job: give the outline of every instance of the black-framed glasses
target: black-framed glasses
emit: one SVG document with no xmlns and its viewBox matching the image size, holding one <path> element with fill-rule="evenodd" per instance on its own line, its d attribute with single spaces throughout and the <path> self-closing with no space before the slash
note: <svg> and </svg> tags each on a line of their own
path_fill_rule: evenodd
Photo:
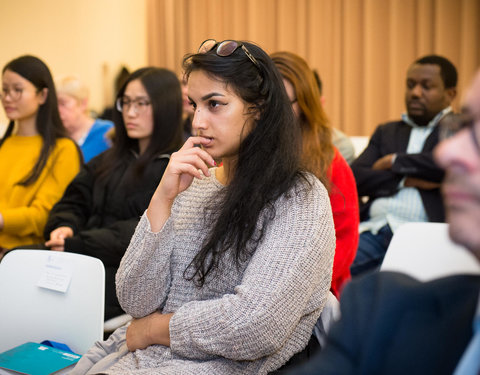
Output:
<svg viewBox="0 0 480 375">
<path fill-rule="evenodd" d="M 151 102 L 145 99 L 136 99 L 132 100 L 126 97 L 121 97 L 116 100 L 116 108 L 119 112 L 123 112 L 128 113 L 128 112 L 132 106 L 135 113 L 136 114 L 141 114 L 145 112 L 147 108 L 151 105 Z"/>
<path fill-rule="evenodd" d="M 250 53 L 244 44 L 238 41 L 232 40 L 227 40 L 219 42 L 213 39 L 208 39 L 201 43 L 197 53 L 205 53 L 212 50 L 217 47 L 215 51 L 218 56 L 225 57 L 232 55 L 240 47 L 253 64 L 260 70 L 260 65 L 253 55 Z"/>
<path fill-rule="evenodd" d="M 17 87 L 9 88 L 4 87 L 0 93 L 0 100 L 4 100 L 8 95 L 12 101 L 17 101 L 21 99 L 24 89 L 22 88 Z"/>
<path fill-rule="evenodd" d="M 475 130 L 475 121 L 472 115 L 467 111 L 469 110 L 465 110 L 459 114 L 450 113 L 445 116 L 441 120 L 439 124 L 439 136 L 440 140 L 444 140 L 454 135 L 461 130 L 466 129 L 469 131 L 473 143 L 478 152 L 480 153 L 480 142 L 476 131 Z"/>
</svg>

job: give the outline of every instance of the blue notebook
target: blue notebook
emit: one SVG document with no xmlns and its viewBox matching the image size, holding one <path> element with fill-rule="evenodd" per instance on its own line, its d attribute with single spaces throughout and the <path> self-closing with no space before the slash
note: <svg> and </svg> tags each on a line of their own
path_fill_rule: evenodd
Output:
<svg viewBox="0 0 480 375">
<path fill-rule="evenodd" d="M 31 342 L 28 342 L 0 354 L 0 368 L 11 370 L 24 374 L 33 375 L 48 375 L 74 364 L 82 357 L 80 355 L 48 346 Z"/>
</svg>

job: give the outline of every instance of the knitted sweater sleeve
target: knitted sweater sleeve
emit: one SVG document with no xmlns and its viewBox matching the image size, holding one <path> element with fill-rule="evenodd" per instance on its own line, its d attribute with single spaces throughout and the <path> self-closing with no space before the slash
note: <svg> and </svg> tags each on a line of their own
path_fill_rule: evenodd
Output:
<svg viewBox="0 0 480 375">
<path fill-rule="evenodd" d="M 143 317 L 163 307 L 167 297 L 171 280 L 170 265 L 170 256 L 174 247 L 174 228 L 171 218 L 167 220 L 162 229 L 156 233 L 152 232 L 148 218 L 145 211 L 139 222 L 125 254 L 121 261 L 116 277 L 116 285 L 118 298 L 121 306 L 126 312 L 136 318 Z"/>
<path fill-rule="evenodd" d="M 171 352 L 190 358 L 204 359 L 219 356 L 235 360 L 254 360 L 277 352 L 292 335 L 306 316 L 316 314 L 314 320 L 318 317 L 323 306 L 330 287 L 335 243 L 335 235 L 328 195 L 324 187 L 315 179 L 311 191 L 295 193 L 289 198 L 281 198 L 277 201 L 275 218 L 270 222 L 264 238 L 255 251 L 243 275 L 243 279 L 232 294 L 227 294 L 217 299 L 189 302 L 180 307 L 174 314 L 170 322 Z M 313 326 L 303 326 L 310 336 Z"/>
</svg>

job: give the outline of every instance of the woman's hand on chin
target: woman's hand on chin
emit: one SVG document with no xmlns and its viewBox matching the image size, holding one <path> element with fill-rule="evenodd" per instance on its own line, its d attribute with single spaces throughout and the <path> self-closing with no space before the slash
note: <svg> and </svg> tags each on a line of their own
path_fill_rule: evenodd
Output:
<svg viewBox="0 0 480 375">
<path fill-rule="evenodd" d="M 147 216 L 150 222 L 152 231 L 156 232 L 160 230 L 170 215 L 171 207 L 176 196 L 188 188 L 195 177 L 200 179 L 204 176 L 210 176 L 209 167 L 216 165 L 214 159 L 204 150 L 197 146 L 209 142 L 208 138 L 200 137 L 190 137 L 185 143 L 180 150 L 172 154 L 169 163 L 157 188 L 150 202 L 147 212 Z"/>
<path fill-rule="evenodd" d="M 200 179 L 204 176 L 210 176 L 209 168 L 216 165 L 214 159 L 204 150 L 200 146 L 204 143 L 208 143 L 209 139 L 202 137 L 189 137 L 180 150 L 172 154 L 168 165 L 160 183 L 159 188 L 162 194 L 165 198 L 173 200 L 176 196 L 188 188 L 195 177 Z"/>
</svg>

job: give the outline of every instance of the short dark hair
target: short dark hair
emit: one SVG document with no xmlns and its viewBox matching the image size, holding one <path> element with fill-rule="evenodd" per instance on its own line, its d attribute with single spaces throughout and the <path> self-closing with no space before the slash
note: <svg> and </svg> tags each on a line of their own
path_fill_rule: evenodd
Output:
<svg viewBox="0 0 480 375">
<path fill-rule="evenodd" d="M 427 64 L 438 65 L 440 68 L 440 74 L 444 84 L 445 88 L 452 88 L 456 87 L 457 83 L 457 70 L 451 61 L 446 58 L 442 56 L 436 55 L 427 55 L 416 60 L 413 64 L 423 64 L 421 65 Z"/>
</svg>

